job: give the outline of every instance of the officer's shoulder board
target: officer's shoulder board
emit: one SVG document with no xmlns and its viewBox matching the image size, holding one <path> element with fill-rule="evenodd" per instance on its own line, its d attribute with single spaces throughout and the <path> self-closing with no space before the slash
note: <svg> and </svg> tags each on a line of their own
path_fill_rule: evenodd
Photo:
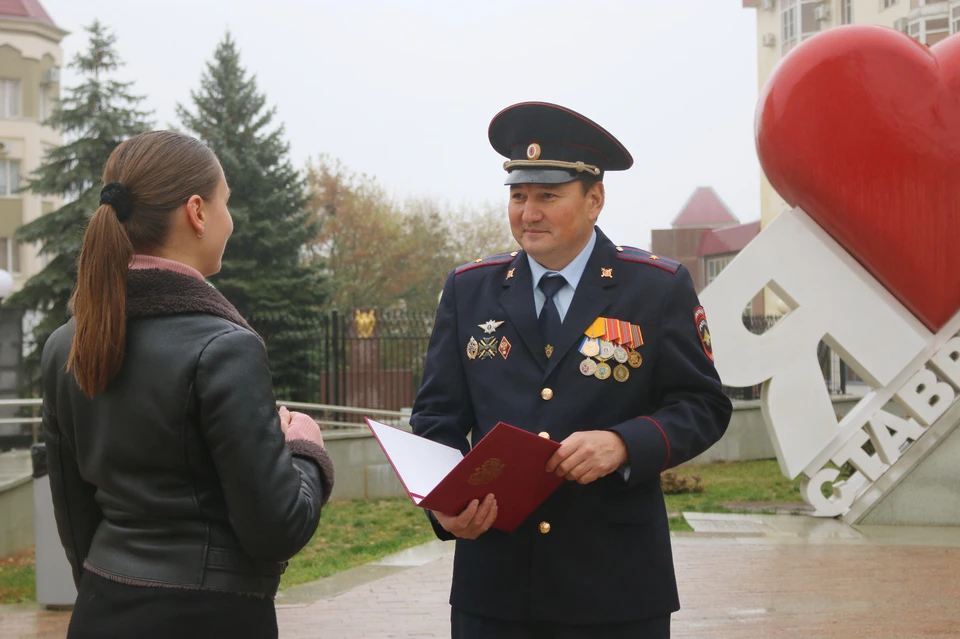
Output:
<svg viewBox="0 0 960 639">
<path fill-rule="evenodd" d="M 472 262 L 460 266 L 456 268 L 455 273 L 457 275 L 467 271 L 482 267 L 488 266 L 505 264 L 510 262 L 518 255 L 519 251 L 511 251 L 497 254 L 483 258 L 479 258 Z"/>
<path fill-rule="evenodd" d="M 617 258 L 621 260 L 646 264 L 660 268 L 673 274 L 677 272 L 681 265 L 680 263 L 638 248 L 623 246 L 616 246 Z"/>
</svg>

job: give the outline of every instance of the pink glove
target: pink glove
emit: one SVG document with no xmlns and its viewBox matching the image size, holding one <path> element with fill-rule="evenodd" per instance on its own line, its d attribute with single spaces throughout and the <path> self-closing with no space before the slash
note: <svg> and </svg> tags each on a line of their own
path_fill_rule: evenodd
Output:
<svg viewBox="0 0 960 639">
<path fill-rule="evenodd" d="M 281 422 L 286 422 L 284 413 L 289 414 L 289 425 L 285 431 L 285 438 L 287 442 L 298 440 L 309 441 L 324 449 L 324 444 L 319 426 L 312 418 L 305 414 L 297 412 L 290 412 L 284 407 L 280 407 Z"/>
</svg>

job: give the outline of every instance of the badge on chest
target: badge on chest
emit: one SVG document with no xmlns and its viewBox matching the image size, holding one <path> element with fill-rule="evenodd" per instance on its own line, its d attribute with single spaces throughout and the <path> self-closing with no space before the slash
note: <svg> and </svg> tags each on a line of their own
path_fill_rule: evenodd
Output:
<svg viewBox="0 0 960 639">
<path fill-rule="evenodd" d="M 580 371 L 584 376 L 591 376 L 603 380 L 613 377 L 617 382 L 626 382 L 631 374 L 628 367 L 636 369 L 642 365 L 642 357 L 638 349 L 644 344 L 639 326 L 620 320 L 600 317 L 585 332 L 578 351 L 586 357 L 579 365 Z"/>
<path fill-rule="evenodd" d="M 506 337 L 499 338 L 495 335 L 496 331 L 504 322 L 491 319 L 477 326 L 486 334 L 478 340 L 475 336 L 471 336 L 466 345 L 466 353 L 469 360 L 484 360 L 495 359 L 498 354 L 506 360 L 513 346 Z"/>
</svg>

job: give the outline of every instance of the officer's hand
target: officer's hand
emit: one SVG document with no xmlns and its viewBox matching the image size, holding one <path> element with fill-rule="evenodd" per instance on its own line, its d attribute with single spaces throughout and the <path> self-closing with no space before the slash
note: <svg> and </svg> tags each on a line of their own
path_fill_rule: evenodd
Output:
<svg viewBox="0 0 960 639">
<path fill-rule="evenodd" d="M 566 438 L 548 461 L 546 467 L 546 472 L 554 472 L 559 476 L 571 481 L 576 481 L 582 484 L 588 484 L 615 471 L 629 459 L 627 448 L 620 436 L 612 431 L 581 431 L 573 434 Z"/>
<path fill-rule="evenodd" d="M 457 516 L 450 516 L 436 511 L 432 512 L 442 527 L 447 531 L 460 538 L 467 539 L 475 539 L 488 530 L 494 522 L 497 516 L 497 504 L 493 494 L 488 494 L 481 503 L 475 499 Z"/>
</svg>

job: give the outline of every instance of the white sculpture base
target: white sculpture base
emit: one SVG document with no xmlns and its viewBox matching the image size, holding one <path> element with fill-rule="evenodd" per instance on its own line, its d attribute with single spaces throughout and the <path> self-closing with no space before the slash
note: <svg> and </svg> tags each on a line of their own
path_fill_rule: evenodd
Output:
<svg viewBox="0 0 960 639">
<path fill-rule="evenodd" d="M 843 518 L 849 524 L 891 525 L 960 526 L 960 463 L 960 402 L 957 402 L 918 440 L 856 501 Z"/>
</svg>

